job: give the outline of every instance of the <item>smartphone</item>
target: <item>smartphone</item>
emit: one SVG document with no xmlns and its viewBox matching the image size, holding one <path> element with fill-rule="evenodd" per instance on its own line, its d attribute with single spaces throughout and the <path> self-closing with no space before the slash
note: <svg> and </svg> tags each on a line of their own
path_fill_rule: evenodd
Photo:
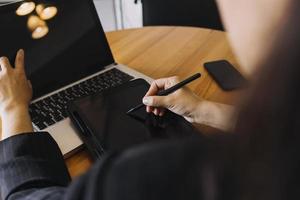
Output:
<svg viewBox="0 0 300 200">
<path fill-rule="evenodd" d="M 247 81 L 238 70 L 236 70 L 232 64 L 225 60 L 217 60 L 219 61 L 214 61 L 205 63 L 204 66 L 205 68 L 212 77 L 223 90 L 229 91 L 243 88 L 247 86 Z"/>
</svg>

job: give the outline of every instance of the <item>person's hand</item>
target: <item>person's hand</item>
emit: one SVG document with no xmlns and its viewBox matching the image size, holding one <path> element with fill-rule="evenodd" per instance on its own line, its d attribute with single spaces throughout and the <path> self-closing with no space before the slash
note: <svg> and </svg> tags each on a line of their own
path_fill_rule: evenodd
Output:
<svg viewBox="0 0 300 200">
<path fill-rule="evenodd" d="M 184 87 L 167 96 L 155 96 L 160 90 L 164 90 L 169 88 L 180 82 L 177 77 L 170 77 L 168 78 L 164 78 L 153 81 L 148 91 L 143 99 L 143 103 L 147 106 L 146 108 L 147 112 L 152 112 L 156 115 L 163 116 L 165 111 L 165 108 L 177 114 L 182 116 L 190 122 L 195 122 L 198 114 L 197 112 L 197 108 L 202 99 L 198 97 L 186 87 Z"/>
<path fill-rule="evenodd" d="M 27 80 L 24 67 L 24 50 L 19 50 L 16 57 L 15 64 L 15 68 L 13 68 L 6 57 L 0 57 L 0 62 L 0 117 L 2 121 L 2 140 L 7 138 L 21 133 L 32 132 L 33 129 L 28 109 L 32 95 L 32 90 L 30 82 Z"/>
<path fill-rule="evenodd" d="M 209 101 L 202 99 L 197 96 L 186 87 L 184 87 L 167 96 L 155 96 L 158 92 L 158 91 L 170 88 L 179 82 L 178 77 L 170 77 L 156 80 L 152 82 L 150 88 L 143 99 L 143 103 L 147 106 L 146 108 L 147 112 L 152 112 L 156 115 L 163 116 L 165 108 L 177 114 L 183 116 L 187 120 L 192 123 L 196 123 L 205 125 L 209 126 L 226 131 L 231 131 L 234 129 L 237 118 L 238 111 L 232 106 Z"/>
<path fill-rule="evenodd" d="M 29 104 L 32 97 L 32 90 L 30 82 L 27 80 L 24 67 L 24 50 L 19 50 L 16 57 L 15 64 L 15 68 L 13 68 L 6 57 L 1 57 L 0 60 L 1 71 L 0 72 L 0 113 L 1 115 L 11 109 L 19 107 L 26 108 Z"/>
</svg>

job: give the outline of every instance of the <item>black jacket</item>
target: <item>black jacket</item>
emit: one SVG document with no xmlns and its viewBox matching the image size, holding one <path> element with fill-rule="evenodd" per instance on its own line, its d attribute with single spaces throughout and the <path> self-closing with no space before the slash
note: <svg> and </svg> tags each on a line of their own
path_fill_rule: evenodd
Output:
<svg viewBox="0 0 300 200">
<path fill-rule="evenodd" d="M 170 199 L 174 200 L 181 199 L 217 199 L 231 194 L 231 185 L 228 181 L 232 182 L 232 178 L 229 172 L 230 165 L 227 161 L 228 156 L 226 146 L 218 144 L 214 141 L 200 139 L 196 137 L 184 140 L 165 141 L 139 146 L 122 152 L 108 154 L 99 161 L 85 174 L 72 182 L 61 153 L 57 145 L 48 133 L 42 132 L 18 135 L 7 139 L 0 143 L 0 183 L 2 199 L 59 199 L 74 200 L 78 199 L 91 200 L 97 199 L 106 200 L 165 200 Z"/>
</svg>

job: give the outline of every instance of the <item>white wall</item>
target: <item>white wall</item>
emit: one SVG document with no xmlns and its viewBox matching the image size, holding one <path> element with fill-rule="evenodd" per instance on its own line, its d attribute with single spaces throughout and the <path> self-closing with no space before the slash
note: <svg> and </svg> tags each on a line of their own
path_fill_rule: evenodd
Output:
<svg viewBox="0 0 300 200">
<path fill-rule="evenodd" d="M 110 31 L 115 30 L 118 28 L 116 22 L 116 18 L 114 2 L 113 0 L 94 0 L 94 3 L 96 7 L 100 20 L 105 31 Z"/>
<path fill-rule="evenodd" d="M 109 31 L 118 30 L 126 28 L 131 28 L 142 27 L 142 5 L 140 1 L 139 0 L 137 5 L 136 3 L 135 5 L 134 0 L 94 0 L 95 5 L 99 16 L 103 27 L 105 31 Z"/>
<path fill-rule="evenodd" d="M 121 0 L 122 3 L 123 19 L 124 28 L 132 28 L 141 27 L 143 26 L 142 15 L 142 4 L 140 0 L 139 0 L 137 4 L 134 3 L 134 0 Z"/>
</svg>

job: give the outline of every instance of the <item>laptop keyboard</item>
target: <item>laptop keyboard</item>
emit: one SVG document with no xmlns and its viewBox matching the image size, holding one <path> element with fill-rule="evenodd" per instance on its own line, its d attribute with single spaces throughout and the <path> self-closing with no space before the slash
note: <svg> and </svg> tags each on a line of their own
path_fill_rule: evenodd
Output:
<svg viewBox="0 0 300 200">
<path fill-rule="evenodd" d="M 29 110 L 32 120 L 36 127 L 42 130 L 66 118 L 67 117 L 66 107 L 68 102 L 81 97 L 94 94 L 101 91 L 121 84 L 129 81 L 133 79 L 133 77 L 117 69 L 114 68 L 106 72 L 98 75 L 57 93 L 30 105 Z"/>
</svg>

